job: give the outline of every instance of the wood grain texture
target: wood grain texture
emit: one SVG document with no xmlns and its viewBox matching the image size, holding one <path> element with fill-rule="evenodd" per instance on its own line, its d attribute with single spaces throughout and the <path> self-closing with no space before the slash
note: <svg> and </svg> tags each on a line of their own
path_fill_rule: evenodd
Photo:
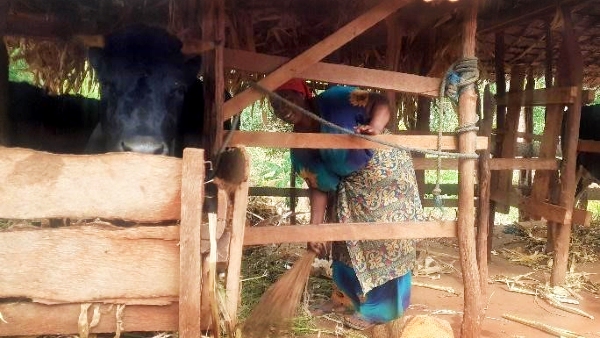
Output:
<svg viewBox="0 0 600 338">
<path fill-rule="evenodd" d="M 28 298 L 41 303 L 64 303 L 97 301 L 116 302 L 123 304 L 167 304 L 177 300 L 179 284 L 179 226 L 173 226 L 120 228 L 114 227 L 82 226 L 40 230 L 5 231 L 0 233 L 2 278 L 0 278 L 0 298 L 17 297 Z"/>
<path fill-rule="evenodd" d="M 24 219 L 52 217 L 93 218 L 98 217 L 110 219 L 118 218 L 127 220 L 143 222 L 153 222 L 180 219 L 180 209 L 181 160 L 170 157 L 129 153 L 112 153 L 101 155 L 59 155 L 17 148 L 0 148 L 0 215 L 4 218 Z"/>
<path fill-rule="evenodd" d="M 78 320 L 81 310 L 80 304 L 71 304 L 49 305 L 22 302 L 20 303 L 0 303 L 0 311 L 5 322 L 0 322 L 0 336 L 10 336 L 25 335 L 29 336 L 48 335 L 66 335 L 79 333 Z M 178 308 L 177 303 L 163 306 L 126 306 L 123 312 L 123 329 L 127 331 L 177 331 L 178 319 Z M 97 325 L 89 328 L 89 333 L 106 333 L 115 332 L 117 327 L 116 314 L 116 304 L 102 304 L 94 303 L 86 314 L 90 323 L 95 306 L 99 308 L 100 319 Z"/>
<path fill-rule="evenodd" d="M 204 198 L 204 151 L 200 149 L 185 148 L 183 156 L 181 192 L 181 214 L 179 252 L 179 335 L 184 338 L 201 336 L 201 299 L 202 277 L 201 233 L 202 219 L 202 209 Z"/>
<path fill-rule="evenodd" d="M 264 132 L 234 131 L 230 144 L 239 144 L 251 147 L 294 148 L 333 149 L 371 149 L 388 147 L 384 145 L 350 135 L 334 134 L 308 133 Z M 437 136 L 433 135 L 378 135 L 377 139 L 392 143 L 406 147 L 428 149 L 432 150 L 437 149 Z M 442 150 L 448 151 L 458 149 L 458 142 L 456 136 L 442 136 Z M 478 137 L 476 140 L 476 149 L 486 149 L 488 145 L 488 137 Z"/>
</svg>

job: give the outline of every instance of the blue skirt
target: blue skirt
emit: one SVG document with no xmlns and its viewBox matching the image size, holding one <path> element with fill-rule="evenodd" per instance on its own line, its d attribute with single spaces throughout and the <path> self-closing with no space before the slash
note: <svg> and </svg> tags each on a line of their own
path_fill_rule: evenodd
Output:
<svg viewBox="0 0 600 338">
<path fill-rule="evenodd" d="M 372 289 L 364 295 L 357 277 L 353 268 L 339 261 L 333 261 L 332 265 L 333 273 L 333 280 L 340 291 L 351 300 L 355 311 L 364 319 L 370 322 L 379 324 L 391 321 L 402 316 L 408 307 L 410 303 L 411 283 L 412 275 L 410 271 L 402 276 L 389 281 Z"/>
</svg>

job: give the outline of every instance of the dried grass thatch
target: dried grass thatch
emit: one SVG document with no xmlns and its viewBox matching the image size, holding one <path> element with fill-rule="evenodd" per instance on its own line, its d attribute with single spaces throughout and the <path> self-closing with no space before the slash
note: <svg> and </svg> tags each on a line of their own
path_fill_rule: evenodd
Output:
<svg viewBox="0 0 600 338">
<path fill-rule="evenodd" d="M 26 62 L 33 77 L 36 85 L 46 88 L 48 92 L 54 94 L 79 93 L 83 90 L 89 92 L 93 91 L 94 81 L 94 74 L 87 61 L 87 49 L 79 40 L 55 40 L 6 37 L 5 42 L 8 47 L 12 63 L 21 60 Z"/>
</svg>

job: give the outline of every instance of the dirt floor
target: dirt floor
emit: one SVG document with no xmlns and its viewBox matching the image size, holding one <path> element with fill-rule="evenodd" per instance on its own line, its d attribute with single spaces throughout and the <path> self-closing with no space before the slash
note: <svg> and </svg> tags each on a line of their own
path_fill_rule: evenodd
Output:
<svg viewBox="0 0 600 338">
<path fill-rule="evenodd" d="M 504 226 L 497 226 L 494 236 L 494 254 L 489 265 L 489 282 L 484 300 L 485 306 L 485 318 L 482 324 L 481 337 L 557 337 L 526 325 L 502 318 L 506 314 L 567 330 L 587 338 L 600 337 L 600 296 L 596 285 L 595 292 L 586 291 L 581 283 L 571 283 L 576 294 L 580 296 L 579 305 L 564 304 L 586 312 L 596 319 L 591 319 L 555 308 L 541 297 L 508 291 L 509 285 L 540 290 L 549 282 L 550 270 L 547 266 L 547 259 L 528 267 L 506 259 L 506 252 L 521 252 L 528 244 L 523 238 L 512 234 L 507 234 Z M 456 241 L 452 240 L 420 243 L 422 267 L 425 275 L 413 277 L 414 284 L 424 284 L 452 288 L 457 294 L 415 285 L 413 291 L 411 305 L 406 315 L 428 314 L 449 321 L 453 329 L 455 337 L 460 337 L 463 305 L 463 287 Z M 336 316 L 320 316 L 309 337 L 369 337 L 366 333 L 342 328 L 342 324 L 336 320 Z M 600 262 L 588 262 L 575 265 L 573 276 L 578 276 L 594 283 L 600 283 L 600 276 L 596 275 L 600 268 Z M 526 257 L 535 257 L 540 256 L 534 252 L 521 256 L 520 261 L 526 261 Z M 571 294 L 568 298 L 575 299 Z"/>
</svg>

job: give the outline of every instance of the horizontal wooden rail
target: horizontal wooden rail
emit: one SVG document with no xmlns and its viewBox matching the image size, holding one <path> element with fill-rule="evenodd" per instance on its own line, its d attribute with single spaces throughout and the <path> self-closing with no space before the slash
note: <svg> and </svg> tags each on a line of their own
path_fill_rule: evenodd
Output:
<svg viewBox="0 0 600 338">
<path fill-rule="evenodd" d="M 509 92 L 496 97 L 496 104 L 506 106 L 510 105 L 525 106 L 542 106 L 554 104 L 570 104 L 574 103 L 577 96 L 578 87 L 555 87 L 555 88 L 528 90 L 520 92 Z M 594 91 L 584 90 L 582 93 L 582 101 L 584 104 L 593 102 L 595 94 Z"/>
<path fill-rule="evenodd" d="M 503 192 L 495 191 L 491 193 L 490 199 L 500 204 L 512 206 L 524 211 L 532 215 L 545 218 L 546 220 L 562 224 L 566 222 L 567 209 L 563 207 L 542 201 L 537 201 L 527 197 L 519 196 L 515 191 L 511 191 L 508 197 Z M 572 214 L 572 221 L 574 224 L 589 225 L 591 220 L 591 215 L 590 211 L 574 208 Z"/>
<path fill-rule="evenodd" d="M 349 135 L 313 133 L 260 132 L 240 131 L 234 131 L 232 136 L 231 143 L 233 146 L 239 144 L 251 147 L 294 148 L 335 149 L 360 149 L 383 148 L 388 146 Z M 437 141 L 437 136 L 431 135 L 378 135 L 377 138 L 384 141 L 407 147 L 427 149 L 436 149 Z M 441 145 L 442 149 L 447 151 L 456 150 L 458 145 L 458 138 L 455 136 L 442 136 Z M 487 149 L 488 141 L 488 137 L 477 137 L 476 149 Z"/>
<path fill-rule="evenodd" d="M 578 152 L 599 153 L 600 153 L 600 141 L 586 140 L 584 140 L 580 139 L 578 143 L 577 150 Z"/>
<path fill-rule="evenodd" d="M 81 333 L 78 324 L 81 313 L 81 303 L 48 305 L 24 302 L 16 303 L 0 303 L 0 313 L 3 319 L 0 323 L 0 336 L 11 336 L 24 335 L 28 336 L 51 335 L 69 335 Z M 178 306 L 176 302 L 168 305 L 158 306 L 130 305 L 125 307 L 121 320 L 121 325 L 129 332 L 142 331 L 178 331 Z M 99 308 L 100 319 L 96 326 L 89 327 L 89 333 L 112 333 L 117 331 L 117 306 L 113 304 L 104 304 L 94 303 L 87 312 L 87 323 L 92 322 L 92 316 L 95 306 Z M 208 329 L 208 321 L 203 320 L 204 329 Z"/>
<path fill-rule="evenodd" d="M 179 219 L 181 206 L 181 159 L 163 156 L 131 153 L 112 153 L 100 155 L 58 155 L 25 149 L 0 147 L 0 215 L 4 218 L 22 219 L 43 218 L 61 218 L 65 217 L 85 219 L 98 217 L 112 219 L 117 218 L 141 222 L 154 222 Z"/>
<path fill-rule="evenodd" d="M 295 226 L 263 227 L 248 227 L 245 232 L 244 245 L 255 245 L 275 243 L 287 243 L 315 241 L 362 240 L 416 238 L 456 237 L 456 221 L 430 221 L 414 222 L 408 221 L 393 223 L 358 223 L 330 224 Z"/>
</svg>

